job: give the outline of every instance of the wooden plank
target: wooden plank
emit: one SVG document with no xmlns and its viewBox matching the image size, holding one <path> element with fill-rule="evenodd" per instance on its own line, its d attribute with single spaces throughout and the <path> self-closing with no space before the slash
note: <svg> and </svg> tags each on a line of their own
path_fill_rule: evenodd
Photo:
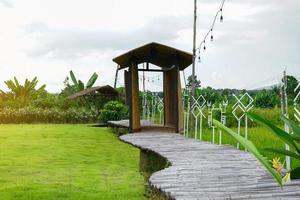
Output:
<svg viewBox="0 0 300 200">
<path fill-rule="evenodd" d="M 120 139 L 126 142 L 145 150 L 150 150 L 155 152 L 166 158 L 171 164 L 171 166 L 163 170 L 156 172 L 150 177 L 149 182 L 151 186 L 161 191 L 171 199 L 189 200 L 196 199 L 264 199 L 300 199 L 300 180 L 295 180 L 290 184 L 284 186 L 283 190 L 280 189 L 269 174 L 253 156 L 246 152 L 240 151 L 228 145 L 214 145 L 210 143 L 197 141 L 193 139 L 187 139 L 180 135 L 174 133 L 154 132 L 142 132 L 138 134 L 129 134 L 121 136 Z"/>
</svg>

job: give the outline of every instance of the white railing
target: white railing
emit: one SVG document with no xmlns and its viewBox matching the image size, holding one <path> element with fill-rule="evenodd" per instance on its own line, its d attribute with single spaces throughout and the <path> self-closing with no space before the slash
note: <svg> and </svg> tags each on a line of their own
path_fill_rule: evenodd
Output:
<svg viewBox="0 0 300 200">
<path fill-rule="evenodd" d="M 226 114 L 228 103 L 228 101 L 222 101 L 224 102 L 220 103 L 218 107 L 214 107 L 216 106 L 210 102 L 209 101 L 207 106 L 208 108 L 208 124 L 211 129 L 212 127 L 212 142 L 214 145 L 215 141 L 215 131 L 216 127 L 214 126 L 212 122 L 214 118 L 214 114 L 219 112 L 220 116 L 220 117 L 218 120 L 224 125 L 226 125 Z M 219 143 L 221 146 L 222 142 L 222 130 L 219 130 Z"/>
<path fill-rule="evenodd" d="M 194 135 L 195 139 L 199 139 L 202 140 L 203 124 L 203 117 L 206 118 L 204 112 L 204 110 L 206 106 L 206 102 L 205 98 L 201 95 L 196 99 L 192 96 L 192 99 L 193 103 L 191 108 L 191 112 L 194 119 L 195 124 L 194 131 L 195 131 Z M 198 120 L 200 121 L 199 126 L 198 124 Z M 199 138 L 198 135 L 198 129 L 199 131 Z"/>
<path fill-rule="evenodd" d="M 224 101 L 217 106 L 211 102 L 207 102 L 206 98 L 202 94 L 196 98 L 192 96 L 185 94 L 183 99 L 184 111 L 184 136 L 188 138 L 191 134 L 196 139 L 203 140 L 203 134 L 210 134 L 208 130 L 211 130 L 212 138 L 212 143 L 215 143 L 216 133 L 217 128 L 212 123 L 213 119 L 217 119 L 224 125 L 226 125 L 227 118 L 227 114 L 228 100 Z M 248 93 L 245 93 L 240 96 L 233 95 L 237 101 L 233 105 L 231 114 L 236 118 L 237 122 L 239 136 L 241 132 L 241 120 L 245 120 L 244 126 L 245 132 L 245 138 L 248 139 L 248 119 L 245 113 L 249 111 L 253 108 L 253 104 L 254 100 Z M 218 144 L 222 144 L 222 131 L 218 130 L 219 135 L 219 139 Z M 208 129 L 204 129 L 204 125 L 203 120 L 207 118 L 208 125 Z M 239 144 L 237 144 L 237 148 L 239 148 Z"/>
<path fill-rule="evenodd" d="M 237 131 L 239 136 L 241 132 L 241 121 L 244 117 L 245 123 L 245 138 L 247 141 L 248 137 L 248 117 L 244 114 L 249 111 L 253 108 L 254 105 L 253 104 L 254 100 L 247 92 L 242 95 L 243 96 L 237 97 L 234 93 L 233 96 L 235 97 L 236 101 L 232 108 L 232 113 L 236 119 L 238 124 Z M 239 150 L 239 143 L 237 143 L 237 147 Z"/>
</svg>

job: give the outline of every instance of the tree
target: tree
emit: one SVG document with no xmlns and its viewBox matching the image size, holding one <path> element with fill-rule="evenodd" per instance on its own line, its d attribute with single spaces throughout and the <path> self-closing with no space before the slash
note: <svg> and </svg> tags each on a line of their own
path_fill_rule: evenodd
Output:
<svg viewBox="0 0 300 200">
<path fill-rule="evenodd" d="M 13 80 L 4 81 L 9 90 L 11 91 L 6 94 L 7 96 L 15 101 L 15 103 L 20 104 L 20 106 L 24 106 L 28 105 L 31 101 L 38 98 L 41 94 L 45 93 L 45 89 L 46 85 L 45 84 L 40 87 L 37 89 L 35 89 L 37 85 L 38 82 L 37 77 L 33 77 L 35 78 L 30 81 L 27 78 L 25 81 L 24 85 L 21 85 L 16 77 L 15 76 Z"/>
<path fill-rule="evenodd" d="M 280 103 L 279 96 L 273 91 L 275 90 L 264 90 L 266 89 L 259 91 L 255 96 L 255 106 L 262 108 L 272 108 L 279 104 Z"/>
<path fill-rule="evenodd" d="M 195 80 L 194 85 L 196 89 L 201 87 L 201 81 L 197 79 L 197 75 L 194 76 L 195 79 L 193 80 Z M 193 75 L 190 75 L 187 80 L 187 86 L 186 84 L 187 88 L 191 88 L 192 86 L 192 81 Z"/>
<path fill-rule="evenodd" d="M 298 81 L 295 77 L 291 76 L 288 75 L 287 78 L 287 95 L 291 97 L 295 96 L 294 95 L 294 90 L 297 86 L 298 85 Z"/>
<path fill-rule="evenodd" d="M 85 89 L 91 88 L 95 83 L 98 77 L 98 75 L 97 73 L 93 73 L 88 82 L 85 84 L 80 80 L 76 78 L 76 77 L 72 70 L 68 73 L 70 74 L 70 78 L 67 76 L 64 82 L 65 87 L 63 91 L 61 92 L 67 96 L 71 95 L 77 92 L 79 92 Z M 71 78 L 71 80 L 73 84 L 70 84 L 69 80 L 70 80 Z"/>
</svg>

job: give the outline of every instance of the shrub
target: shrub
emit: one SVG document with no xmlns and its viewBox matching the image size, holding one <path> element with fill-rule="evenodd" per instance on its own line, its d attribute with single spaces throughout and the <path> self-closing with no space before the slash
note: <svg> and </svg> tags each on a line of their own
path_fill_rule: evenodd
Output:
<svg viewBox="0 0 300 200">
<path fill-rule="evenodd" d="M 91 110 L 87 110 L 83 108 L 75 108 L 64 110 L 53 108 L 49 109 L 49 108 L 43 109 L 45 108 L 26 107 L 18 109 L 14 108 L 5 107 L 5 108 L 0 109 L 0 123 L 4 124 L 5 123 L 93 123 L 97 121 L 97 114 Z"/>
<path fill-rule="evenodd" d="M 106 103 L 103 108 L 100 112 L 100 118 L 101 122 L 102 122 L 106 123 L 107 121 L 114 120 L 120 120 L 125 118 L 128 117 L 128 109 L 125 105 L 118 101 L 111 101 L 107 103 Z"/>
</svg>

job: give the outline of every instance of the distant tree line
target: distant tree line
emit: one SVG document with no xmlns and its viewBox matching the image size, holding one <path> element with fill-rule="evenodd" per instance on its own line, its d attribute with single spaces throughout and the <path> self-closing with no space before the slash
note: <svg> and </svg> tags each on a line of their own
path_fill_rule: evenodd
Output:
<svg viewBox="0 0 300 200">
<path fill-rule="evenodd" d="M 280 86 L 276 85 L 266 89 L 248 90 L 242 89 L 244 90 L 234 89 L 213 89 L 212 87 L 200 88 L 200 81 L 196 79 L 196 83 L 195 96 L 203 95 L 208 102 L 217 103 L 215 104 L 221 103 L 225 100 L 231 104 L 235 102 L 235 97 L 234 99 L 233 94 L 238 95 L 248 92 L 250 96 L 254 99 L 254 103 L 255 107 L 260 108 L 269 108 L 280 107 L 280 101 L 281 103 L 280 95 L 281 97 L 280 90 Z M 294 90 L 299 83 L 295 77 L 291 76 L 287 76 L 287 88 L 288 104 L 291 105 L 293 104 L 293 100 L 295 96 Z M 187 80 L 187 87 L 190 91 L 191 87 L 191 83 L 192 77 L 190 76 Z"/>
<path fill-rule="evenodd" d="M 0 123 L 94 123 L 98 123 L 104 120 L 109 120 L 111 115 L 112 120 L 126 117 L 127 110 L 123 103 L 118 101 L 110 103 L 109 106 L 110 111 L 118 110 L 122 110 L 122 112 L 110 112 L 113 114 L 109 114 L 104 110 L 107 110 L 106 104 L 115 99 L 107 98 L 104 96 L 89 96 L 72 100 L 68 99 L 69 96 L 85 89 L 93 87 L 98 77 L 97 73 L 93 73 L 89 80 L 86 84 L 79 80 L 71 70 L 68 77 L 67 76 L 64 82 L 64 87 L 60 93 L 50 93 L 46 91 L 46 85 L 44 84 L 38 87 L 38 79 L 36 77 L 31 80 L 26 79 L 23 84 L 15 77 L 11 80 L 4 81 L 9 91 L 5 92 L 0 89 Z"/>
</svg>

